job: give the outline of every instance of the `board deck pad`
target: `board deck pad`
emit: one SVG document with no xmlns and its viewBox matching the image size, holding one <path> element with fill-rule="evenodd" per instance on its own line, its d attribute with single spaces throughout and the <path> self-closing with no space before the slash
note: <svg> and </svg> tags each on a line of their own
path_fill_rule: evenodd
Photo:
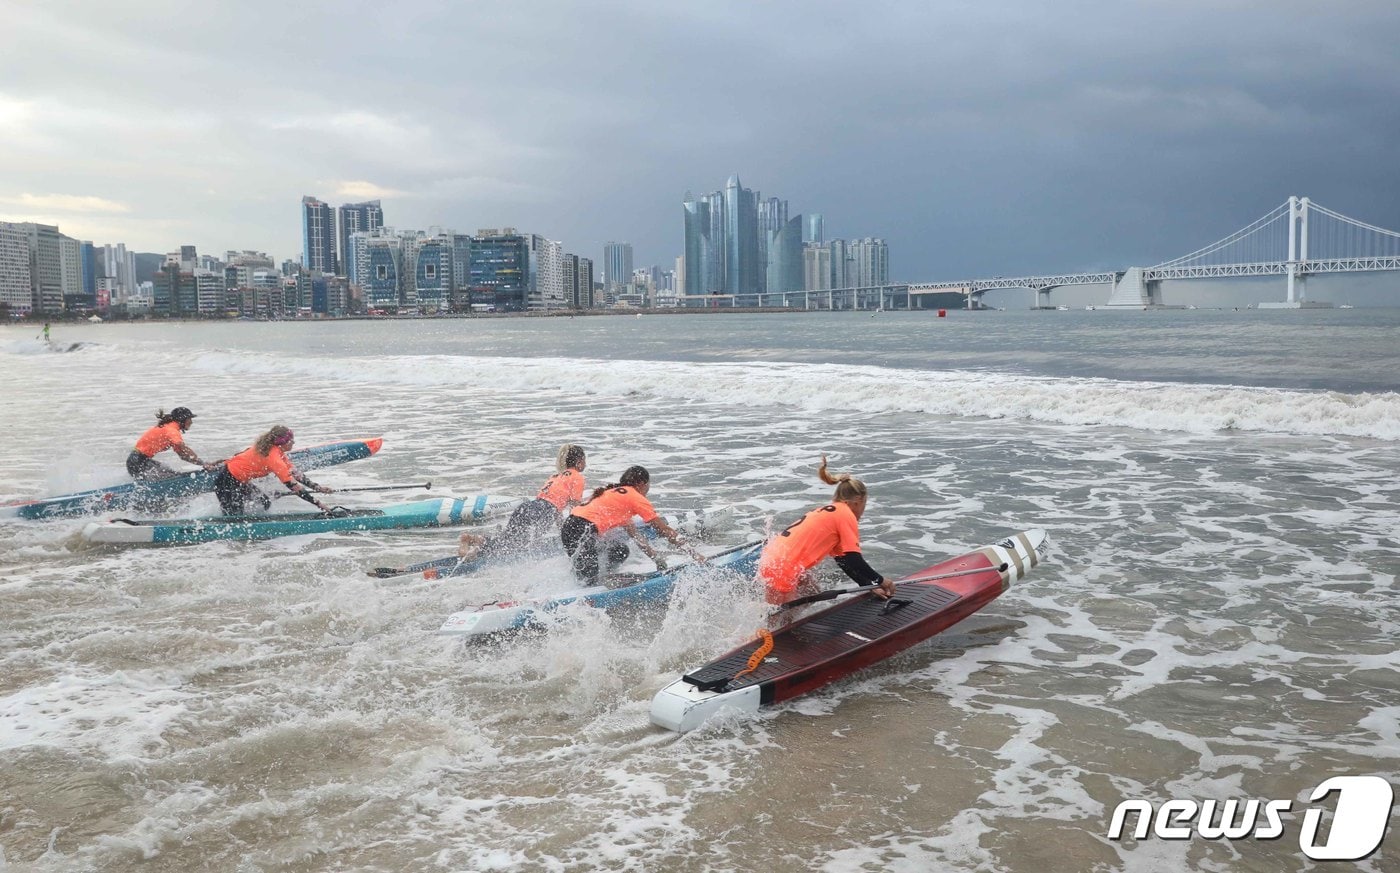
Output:
<svg viewBox="0 0 1400 873">
<path fill-rule="evenodd" d="M 896 584 L 895 598 L 909 600 L 908 604 L 885 613 L 886 601 L 867 595 L 856 595 L 861 599 L 842 608 L 773 632 L 774 648 L 756 669 L 724 685 L 724 690 L 733 691 L 804 669 L 862 646 L 909 626 L 952 605 L 962 598 L 958 594 L 929 583 Z M 701 688 L 712 685 L 745 669 L 756 644 L 683 676 L 686 682 Z"/>
</svg>

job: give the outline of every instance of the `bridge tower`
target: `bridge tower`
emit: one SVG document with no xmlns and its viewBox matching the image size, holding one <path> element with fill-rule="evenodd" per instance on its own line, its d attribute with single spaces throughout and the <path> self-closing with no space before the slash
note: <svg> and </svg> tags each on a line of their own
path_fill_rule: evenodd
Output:
<svg viewBox="0 0 1400 873">
<path fill-rule="evenodd" d="M 1162 306 L 1161 281 L 1156 279 L 1148 279 L 1143 276 L 1144 268 L 1133 267 L 1121 273 L 1116 273 L 1109 299 L 1104 307 L 1124 307 L 1142 309 Z"/>
<path fill-rule="evenodd" d="M 1296 304 L 1305 297 L 1306 283 L 1306 263 L 1308 259 L 1308 219 L 1310 204 L 1310 199 L 1306 197 L 1289 196 L 1289 205 L 1288 253 L 1286 274 L 1287 278 L 1287 303 Z"/>
</svg>

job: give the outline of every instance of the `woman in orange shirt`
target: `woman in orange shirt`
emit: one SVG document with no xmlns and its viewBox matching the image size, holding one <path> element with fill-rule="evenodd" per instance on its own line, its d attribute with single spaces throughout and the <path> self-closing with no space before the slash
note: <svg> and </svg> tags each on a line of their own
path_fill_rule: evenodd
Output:
<svg viewBox="0 0 1400 873">
<path fill-rule="evenodd" d="M 126 465 L 129 474 L 136 480 L 158 480 L 180 475 L 180 473 L 154 460 L 155 455 L 170 448 L 182 459 L 211 471 L 217 468 L 217 464 L 203 462 L 184 442 L 183 435 L 190 427 L 195 416 L 190 409 L 180 405 L 167 414 L 162 410 L 156 414 L 157 424 L 144 432 L 127 458 Z"/>
<path fill-rule="evenodd" d="M 582 447 L 572 444 L 564 444 L 559 450 L 556 461 L 557 473 L 547 480 L 534 498 L 517 507 L 500 533 L 489 539 L 470 533 L 462 533 L 459 539 L 459 555 L 465 559 L 522 552 L 559 526 L 562 515 L 581 502 L 585 485 L 582 473 L 586 468 L 586 455 Z"/>
<path fill-rule="evenodd" d="M 894 585 L 870 567 L 861 554 L 858 523 L 867 505 L 868 492 L 864 483 L 848 474 L 833 476 L 828 471 L 824 455 L 817 471 L 823 482 L 837 486 L 831 503 L 808 512 L 803 518 L 769 540 L 760 556 L 758 574 L 765 585 L 768 603 L 779 605 L 793 599 L 802 585 L 809 582 L 808 572 L 830 555 L 846 574 L 861 586 L 874 585 L 877 596 L 885 600 L 894 594 Z"/>
<path fill-rule="evenodd" d="M 561 540 L 573 563 L 574 572 L 588 585 L 602 584 L 607 572 L 599 553 L 603 535 L 614 529 L 624 526 L 644 553 L 655 561 L 659 571 L 667 568 L 664 559 L 647 544 L 632 525 L 632 517 L 637 516 L 678 548 L 689 554 L 698 561 L 704 561 L 704 556 L 684 545 L 677 532 L 658 515 L 648 500 L 650 476 L 645 467 L 633 466 L 625 471 L 618 482 L 596 489 L 588 501 L 573 509 L 561 527 Z M 629 553 L 628 545 L 618 542 L 606 543 L 607 564 L 615 566 L 625 560 Z"/>
<path fill-rule="evenodd" d="M 311 491 L 331 493 L 333 489 L 315 484 L 296 470 L 285 454 L 294 444 L 294 433 L 285 426 L 277 425 L 259 437 L 253 446 L 228 459 L 224 464 L 215 482 L 215 492 L 225 515 L 236 516 L 245 514 L 249 501 L 258 502 L 264 510 L 270 507 L 272 499 L 253 484 L 257 478 L 274 473 L 294 494 L 312 503 L 324 512 L 331 513 L 331 509 L 311 495 Z"/>
</svg>

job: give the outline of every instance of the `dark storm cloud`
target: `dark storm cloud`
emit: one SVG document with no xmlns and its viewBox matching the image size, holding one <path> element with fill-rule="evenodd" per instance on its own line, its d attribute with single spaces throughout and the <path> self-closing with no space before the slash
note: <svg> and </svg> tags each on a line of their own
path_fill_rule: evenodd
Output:
<svg viewBox="0 0 1400 873">
<path fill-rule="evenodd" d="M 388 220 L 398 227 L 513 225 L 562 240 L 567 249 L 597 258 L 606 239 L 631 240 L 639 263 L 669 264 L 680 249 L 680 200 L 685 191 L 714 191 L 734 172 L 749 186 L 789 200 L 792 212 L 822 212 L 831 235 L 887 238 L 895 278 L 925 280 L 1150 264 L 1194 249 L 1244 225 L 1295 193 L 1382 226 L 1400 227 L 1393 147 L 1400 138 L 1400 67 L 1391 43 L 1400 26 L 1396 4 L 1208 3 L 525 3 L 303 4 L 245 3 L 189 7 L 162 3 L 11 5 L 0 46 L 0 217 L 54 219 L 71 232 L 160 252 L 189 241 L 208 251 L 255 246 L 286 257 L 299 251 L 298 200 L 305 193 L 336 203 L 382 195 Z M 106 208 L 83 210 L 73 197 L 99 198 Z"/>
</svg>

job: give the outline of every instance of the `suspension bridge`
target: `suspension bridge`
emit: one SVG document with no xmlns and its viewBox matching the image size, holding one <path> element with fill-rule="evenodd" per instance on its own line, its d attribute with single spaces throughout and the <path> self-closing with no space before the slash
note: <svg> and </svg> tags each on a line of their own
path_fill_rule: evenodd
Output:
<svg viewBox="0 0 1400 873">
<path fill-rule="evenodd" d="M 924 299 L 946 299 L 950 293 L 960 295 L 968 309 L 980 306 L 983 294 L 994 290 L 1025 289 L 1034 292 L 1037 307 L 1048 307 L 1052 290 L 1068 286 L 1106 285 L 1112 288 L 1107 301 L 1094 308 L 1163 308 L 1162 283 L 1171 280 L 1285 276 L 1285 300 L 1259 303 L 1260 308 L 1305 308 L 1331 305 L 1306 299 L 1306 282 L 1309 275 L 1400 270 L 1400 234 L 1344 215 L 1302 197 L 1292 197 L 1245 227 L 1203 248 L 1153 266 L 1111 271 L 975 279 L 811 291 L 798 291 L 731 295 L 730 305 L 813 308 L 864 309 L 926 308 Z"/>
</svg>

